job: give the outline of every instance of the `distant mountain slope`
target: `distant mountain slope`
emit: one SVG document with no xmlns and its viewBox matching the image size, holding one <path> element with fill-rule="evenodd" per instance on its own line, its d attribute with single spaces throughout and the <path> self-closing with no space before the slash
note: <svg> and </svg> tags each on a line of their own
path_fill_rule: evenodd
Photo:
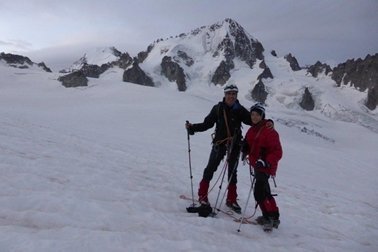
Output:
<svg viewBox="0 0 378 252">
<path fill-rule="evenodd" d="M 17 68 L 25 69 L 26 68 L 38 68 L 47 72 L 52 72 L 51 69 L 46 66 L 44 62 L 38 63 L 32 62 L 29 58 L 24 56 L 20 55 L 11 54 L 2 52 L 1 54 L 0 52 L 0 63 L 1 61 L 3 62 L 9 66 Z"/>
</svg>

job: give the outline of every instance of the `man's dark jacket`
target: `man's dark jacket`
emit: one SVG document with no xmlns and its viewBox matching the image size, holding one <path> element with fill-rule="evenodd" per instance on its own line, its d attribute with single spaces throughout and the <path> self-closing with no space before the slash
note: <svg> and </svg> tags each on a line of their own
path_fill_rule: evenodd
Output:
<svg viewBox="0 0 378 252">
<path fill-rule="evenodd" d="M 216 124 L 215 135 L 213 141 L 214 144 L 221 143 L 228 138 L 227 127 L 225 121 L 225 116 L 227 119 L 228 125 L 231 137 L 236 133 L 239 135 L 240 133 L 240 139 L 236 139 L 239 141 L 241 138 L 241 132 L 242 122 L 247 125 L 252 125 L 250 114 L 247 109 L 240 104 L 238 100 L 230 107 L 226 104 L 224 98 L 223 101 L 213 106 L 213 107 L 209 114 L 207 115 L 202 123 L 194 124 L 191 126 L 190 131 L 194 132 L 202 132 L 207 130 L 211 128 Z"/>
</svg>

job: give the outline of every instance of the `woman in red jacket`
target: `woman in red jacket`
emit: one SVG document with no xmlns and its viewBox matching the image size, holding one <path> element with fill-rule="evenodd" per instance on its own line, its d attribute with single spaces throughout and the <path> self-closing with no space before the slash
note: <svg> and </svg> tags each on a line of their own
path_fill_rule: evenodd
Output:
<svg viewBox="0 0 378 252">
<path fill-rule="evenodd" d="M 277 169 L 278 162 L 282 156 L 282 149 L 278 133 L 272 128 L 267 127 L 265 117 L 265 108 L 259 103 L 258 103 L 251 107 L 250 112 L 251 119 L 253 124 L 246 134 L 245 139 L 245 146 L 243 146 L 243 152 L 248 155 L 249 163 L 254 169 L 254 174 L 256 181 L 254 188 L 254 197 L 260 208 L 263 216 L 261 216 L 256 219 L 259 224 L 264 226 L 264 230 L 271 231 L 273 227 L 277 228 L 280 222 L 279 217 L 279 210 L 276 204 L 275 200 L 271 194 L 270 186 L 268 180 L 270 176 L 275 176 Z"/>
</svg>

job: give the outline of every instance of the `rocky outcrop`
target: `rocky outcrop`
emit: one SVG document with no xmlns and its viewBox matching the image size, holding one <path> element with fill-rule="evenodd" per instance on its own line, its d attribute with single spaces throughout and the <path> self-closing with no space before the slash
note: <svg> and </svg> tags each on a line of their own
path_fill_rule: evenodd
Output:
<svg viewBox="0 0 378 252">
<path fill-rule="evenodd" d="M 258 102 L 265 103 L 266 98 L 267 98 L 268 93 L 265 89 L 265 86 L 261 79 L 260 79 L 253 89 L 251 93 L 251 95 L 254 100 Z"/>
<path fill-rule="evenodd" d="M 375 110 L 378 105 L 378 91 L 376 87 L 375 87 L 368 89 L 367 101 L 366 102 L 366 106 L 371 110 Z"/>
<path fill-rule="evenodd" d="M 32 61 L 27 57 L 20 55 L 10 54 L 2 52 L 1 54 L 0 52 L 0 60 L 4 60 L 8 65 L 12 67 L 24 69 L 32 67 L 33 65 L 37 65 L 40 68 L 47 72 L 52 72 L 51 69 L 46 66 L 44 62 L 39 63 L 35 63 Z"/>
<path fill-rule="evenodd" d="M 152 79 L 148 76 L 146 74 L 139 66 L 138 64 L 138 60 L 134 60 L 132 67 L 124 71 L 123 77 L 123 81 L 125 82 L 129 82 L 141 85 L 148 86 L 154 86 L 154 83 Z"/>
<path fill-rule="evenodd" d="M 78 70 L 78 71 L 73 72 L 63 76 L 58 77 L 58 81 L 62 82 L 62 85 L 66 87 L 74 87 L 87 86 L 88 84 L 88 80 L 82 70 Z"/>
<path fill-rule="evenodd" d="M 37 65 L 45 71 L 48 72 L 52 72 L 50 68 L 46 66 L 44 62 L 39 63 Z"/>
<path fill-rule="evenodd" d="M 277 54 L 275 50 L 272 50 L 271 53 L 272 56 L 277 57 Z"/>
<path fill-rule="evenodd" d="M 139 52 L 137 56 L 138 63 L 143 63 L 144 61 L 148 56 L 148 55 L 154 47 L 154 45 L 152 44 L 148 46 L 146 51 Z"/>
<path fill-rule="evenodd" d="M 213 57 L 217 57 L 220 53 L 221 52 L 223 52 L 224 58 L 225 56 L 226 61 L 232 61 L 235 57 L 235 52 L 234 45 L 231 39 L 230 38 L 229 34 L 226 34 L 225 38 L 218 44 L 218 47 L 216 51 L 214 52 Z"/>
<path fill-rule="evenodd" d="M 298 63 L 297 59 L 293 56 L 292 55 L 290 52 L 289 54 L 283 57 L 289 62 L 290 66 L 293 71 L 297 71 L 301 70 L 301 68 Z"/>
<path fill-rule="evenodd" d="M 365 91 L 365 90 L 373 87 L 378 88 L 378 54 L 372 55 L 374 56 L 367 55 L 364 60 L 360 59 L 354 60 L 355 59 L 348 60 L 344 63 L 340 64 L 333 69 L 332 78 L 339 86 L 342 84 L 349 84 L 355 87 L 361 91 Z"/>
<path fill-rule="evenodd" d="M 307 71 L 309 73 L 314 77 L 316 78 L 320 73 L 325 73 L 323 74 L 328 75 L 328 73 L 332 72 L 332 71 L 331 67 L 327 64 L 323 64 L 319 61 L 316 62 L 316 63 L 308 68 Z"/>
<path fill-rule="evenodd" d="M 258 80 L 270 78 L 272 79 L 274 78 L 271 72 L 269 67 L 266 65 L 264 60 L 260 63 L 259 67 L 263 69 L 264 69 L 262 73 L 257 77 Z"/>
<path fill-rule="evenodd" d="M 2 52 L 0 55 L 0 60 L 4 60 L 7 64 L 12 65 L 22 65 L 27 64 L 31 66 L 33 65 L 33 62 L 27 57 L 26 57 L 19 55 L 4 53 Z"/>
<path fill-rule="evenodd" d="M 118 68 L 126 69 L 130 66 L 131 66 L 133 62 L 133 58 L 127 53 L 122 53 L 113 47 L 114 48 L 109 48 L 113 50 L 113 54 L 118 57 L 118 59 L 101 65 L 101 66 L 93 64 L 88 64 L 86 63 L 86 59 L 84 59 L 81 67 L 80 70 L 82 70 L 86 77 L 99 78 L 100 75 L 110 68 L 116 66 L 120 67 Z"/>
<path fill-rule="evenodd" d="M 269 68 L 270 67 L 266 67 L 263 71 L 257 78 L 259 80 L 263 79 L 272 78 L 273 80 L 273 76 Z"/>
<path fill-rule="evenodd" d="M 216 57 L 221 54 L 226 58 L 221 62 L 215 71 L 211 81 L 215 84 L 223 85 L 229 80 L 231 76 L 230 72 L 234 67 L 234 63 L 233 61 L 236 56 L 243 61 L 252 69 L 257 59 L 262 60 L 264 59 L 263 53 L 264 49 L 261 43 L 258 41 L 250 38 L 241 26 L 235 21 L 231 19 L 225 19 L 223 23 L 221 24 L 218 23 L 210 26 L 210 31 L 215 31 L 223 25 L 228 24 L 230 33 L 225 36 L 223 40 L 219 43 L 216 51 L 214 52 L 213 57 Z M 269 74 L 267 72 L 263 74 Z M 233 39 L 232 41 L 231 36 Z"/>
<path fill-rule="evenodd" d="M 307 87 L 306 87 L 303 95 L 302 98 L 301 102 L 299 104 L 304 110 L 313 111 L 315 107 L 315 103 L 313 98 L 312 95 Z"/>
<path fill-rule="evenodd" d="M 216 56 L 222 53 L 225 57 L 227 62 L 237 57 L 248 64 L 250 68 L 252 68 L 257 59 L 263 60 L 264 57 L 263 54 L 264 49 L 261 43 L 258 41 L 249 37 L 242 26 L 235 21 L 231 19 L 227 18 L 221 23 L 217 23 L 210 26 L 209 30 L 213 32 L 215 31 L 224 25 L 228 25 L 230 34 L 227 34 L 223 40 L 218 46 L 218 50 L 214 54 L 213 56 Z M 232 35 L 234 43 L 230 38 Z"/>
<path fill-rule="evenodd" d="M 235 56 L 239 58 L 244 61 L 252 68 L 257 58 L 258 59 L 263 60 L 263 53 L 264 49 L 261 43 L 256 40 L 250 39 L 246 34 L 243 28 L 236 22 L 231 19 L 226 19 L 230 24 L 230 28 L 231 35 L 235 37 L 235 43 L 234 47 L 235 51 Z"/>
<path fill-rule="evenodd" d="M 110 62 L 109 65 L 112 66 L 117 66 L 122 69 L 126 69 L 130 66 L 131 66 L 133 62 L 133 58 L 127 53 L 122 53 L 119 55 L 119 59 L 116 61 Z"/>
<path fill-rule="evenodd" d="M 226 61 L 222 61 L 215 71 L 215 72 L 212 78 L 212 83 L 217 84 L 224 85 L 230 78 L 231 77 L 230 70 L 234 68 L 234 64 L 231 60 L 227 63 Z"/>
<path fill-rule="evenodd" d="M 109 69 L 110 65 L 108 64 L 104 64 L 100 66 L 96 65 L 94 65 L 84 64 L 81 69 L 81 70 L 86 77 L 96 78 L 100 78 L 98 77 L 107 70 Z"/>
<path fill-rule="evenodd" d="M 340 64 L 334 68 L 332 74 L 332 78 L 339 86 L 348 84 L 354 87 L 363 92 L 368 88 L 368 93 L 365 105 L 370 109 L 375 109 L 378 105 L 376 97 L 377 92 L 378 88 L 378 53 L 372 56 L 368 55 L 363 59 L 360 58 L 356 60 L 352 59 L 348 60 L 344 63 Z"/>
<path fill-rule="evenodd" d="M 189 57 L 186 52 L 179 50 L 177 51 L 177 55 L 173 57 L 174 61 L 178 63 L 182 62 L 187 66 L 189 67 L 193 65 L 194 63 L 194 62 L 193 58 Z"/>
<path fill-rule="evenodd" d="M 178 63 L 172 61 L 172 57 L 166 56 L 162 59 L 161 66 L 161 72 L 164 76 L 168 78 L 169 81 L 175 81 L 177 85 L 179 91 L 184 91 L 187 89 L 184 71 L 180 66 Z"/>
</svg>

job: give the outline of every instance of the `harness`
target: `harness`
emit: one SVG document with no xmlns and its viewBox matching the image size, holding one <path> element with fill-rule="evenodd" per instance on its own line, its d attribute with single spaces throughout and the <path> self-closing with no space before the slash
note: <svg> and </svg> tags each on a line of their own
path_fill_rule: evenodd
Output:
<svg viewBox="0 0 378 252">
<path fill-rule="evenodd" d="M 223 139 L 219 140 L 215 142 L 215 145 L 220 145 L 226 142 L 228 144 L 230 144 L 233 138 L 233 136 L 231 134 L 230 129 L 228 123 L 227 115 L 225 109 L 224 110 L 222 106 L 223 111 L 223 115 L 226 127 L 227 133 L 227 137 Z M 218 109 L 217 113 L 218 121 L 220 121 L 220 115 L 221 103 L 219 103 Z M 214 140 L 215 134 L 215 132 L 212 135 Z"/>
</svg>

